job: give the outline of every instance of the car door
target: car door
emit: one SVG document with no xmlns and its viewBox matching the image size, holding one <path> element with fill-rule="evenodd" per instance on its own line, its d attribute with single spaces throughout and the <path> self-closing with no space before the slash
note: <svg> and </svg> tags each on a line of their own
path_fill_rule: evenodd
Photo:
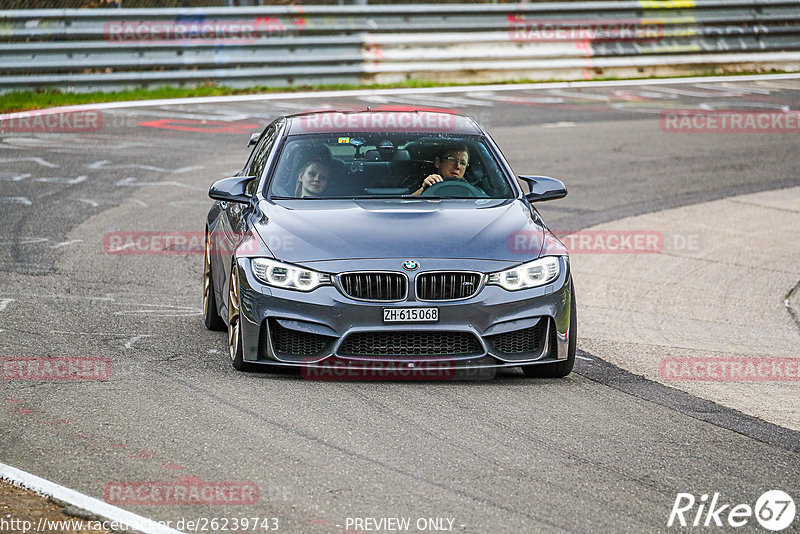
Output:
<svg viewBox="0 0 800 534">
<path fill-rule="evenodd" d="M 220 306 L 219 312 L 225 317 L 227 313 L 227 297 L 232 261 L 236 249 L 243 239 L 247 230 L 247 217 L 252 210 L 252 205 L 233 202 L 220 202 L 220 212 L 218 223 L 212 231 L 212 242 L 217 244 L 216 264 L 212 264 L 212 273 L 215 277 L 214 284 L 223 293 L 217 301 L 224 304 Z M 247 189 L 250 194 L 255 194 L 255 190 L 263 174 L 265 165 L 274 146 L 278 130 L 278 124 L 272 124 L 266 128 L 260 140 L 253 149 L 246 165 L 237 175 L 242 176 L 254 176 L 253 180 Z"/>
</svg>

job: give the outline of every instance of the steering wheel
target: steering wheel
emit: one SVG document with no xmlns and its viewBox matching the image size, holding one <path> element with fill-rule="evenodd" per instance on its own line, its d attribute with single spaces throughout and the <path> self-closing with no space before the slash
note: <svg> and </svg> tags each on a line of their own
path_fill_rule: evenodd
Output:
<svg viewBox="0 0 800 534">
<path fill-rule="evenodd" d="M 420 196 L 444 196 L 476 198 L 485 197 L 489 197 L 483 190 L 463 180 L 447 180 L 433 184 L 421 193 Z"/>
</svg>

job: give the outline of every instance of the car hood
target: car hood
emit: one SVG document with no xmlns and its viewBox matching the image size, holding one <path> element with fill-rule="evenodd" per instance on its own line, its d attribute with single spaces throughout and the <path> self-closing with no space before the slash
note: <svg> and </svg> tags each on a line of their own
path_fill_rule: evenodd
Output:
<svg viewBox="0 0 800 534">
<path fill-rule="evenodd" d="M 531 210 L 519 199 L 468 199 L 418 200 L 414 199 L 314 200 L 292 200 L 262 201 L 260 206 L 263 217 L 253 226 L 275 258 L 293 263 L 315 261 L 366 258 L 465 258 L 522 261 L 538 257 L 543 237 L 543 227 L 531 217 Z"/>
</svg>

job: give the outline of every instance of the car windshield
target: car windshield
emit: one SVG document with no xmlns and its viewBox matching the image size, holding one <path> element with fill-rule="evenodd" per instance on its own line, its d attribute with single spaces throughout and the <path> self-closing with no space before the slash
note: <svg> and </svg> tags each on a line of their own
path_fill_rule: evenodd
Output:
<svg viewBox="0 0 800 534">
<path fill-rule="evenodd" d="M 415 133 L 343 132 L 335 134 L 319 134 L 290 136 L 284 146 L 269 184 L 268 196 L 272 198 L 386 198 L 418 195 L 425 198 L 512 198 L 515 193 L 483 139 L 479 136 Z M 422 188 L 423 179 L 433 174 L 441 176 L 441 182 Z"/>
</svg>

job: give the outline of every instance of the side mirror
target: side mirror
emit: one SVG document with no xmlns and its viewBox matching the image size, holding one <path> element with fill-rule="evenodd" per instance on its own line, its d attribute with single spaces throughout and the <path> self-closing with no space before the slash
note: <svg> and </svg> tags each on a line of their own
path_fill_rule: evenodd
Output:
<svg viewBox="0 0 800 534">
<path fill-rule="evenodd" d="M 518 176 L 529 185 L 530 192 L 524 195 L 529 202 L 543 201 L 563 198 L 567 196 L 567 191 L 566 187 L 562 181 L 554 178 L 543 176 Z"/>
<path fill-rule="evenodd" d="M 247 185 L 257 177 L 252 176 L 235 176 L 217 181 L 213 183 L 209 190 L 209 197 L 216 200 L 249 204 L 252 195 L 247 193 Z"/>
<path fill-rule="evenodd" d="M 248 148 L 257 144 L 262 134 L 261 132 L 256 132 L 252 134 L 251 133 L 247 146 Z"/>
</svg>

